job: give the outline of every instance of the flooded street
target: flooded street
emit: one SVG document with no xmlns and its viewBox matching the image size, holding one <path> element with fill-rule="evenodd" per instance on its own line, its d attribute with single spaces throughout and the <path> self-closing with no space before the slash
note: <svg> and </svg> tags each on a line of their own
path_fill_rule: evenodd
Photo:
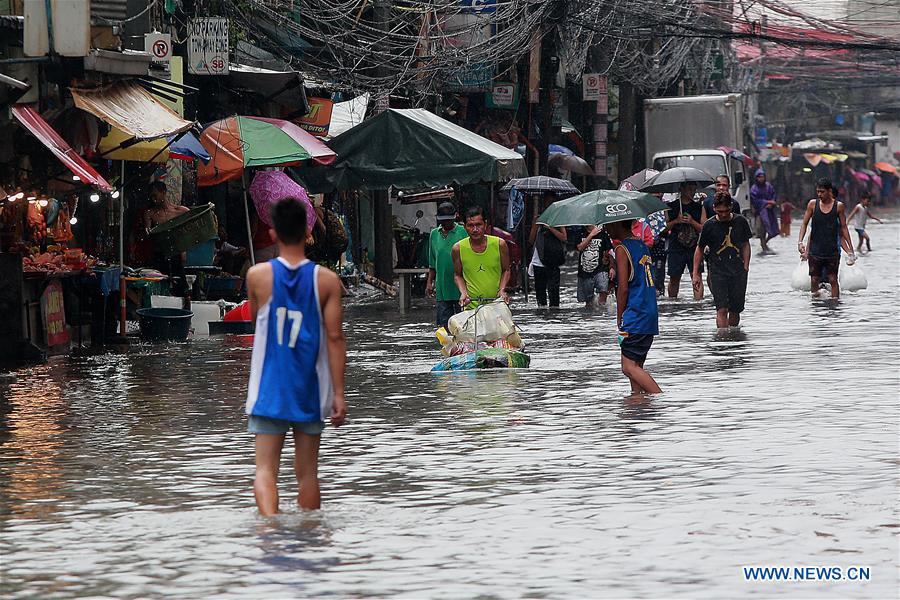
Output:
<svg viewBox="0 0 900 600">
<path fill-rule="evenodd" d="M 774 257 L 754 254 L 742 330 L 717 337 L 711 299 L 660 302 L 660 330 L 646 364 L 664 393 L 643 402 L 629 399 L 615 341 L 614 308 L 587 312 L 575 302 L 574 262 L 565 268 L 562 310 L 545 313 L 514 299 L 513 310 L 533 357 L 531 370 L 429 374 L 439 357 L 429 302 L 419 299 L 412 313 L 401 318 L 392 303 L 347 307 L 349 423 L 323 435 L 321 463 L 323 510 L 304 514 L 291 507 L 294 473 L 286 452 L 281 476 L 282 516 L 260 519 L 252 500 L 253 444 L 243 412 L 251 349 L 237 338 L 212 338 L 181 345 L 135 346 L 126 352 L 76 355 L 17 372 L 18 382 L 0 386 L 0 593 L 4 598 L 291 597 L 530 598 L 621 597 L 898 597 L 898 508 L 900 213 L 883 211 L 891 223 L 869 225 L 875 251 L 861 258 L 870 287 L 832 302 L 790 290 L 790 275 L 797 263 L 796 237 L 773 240 Z M 747 582 L 742 566 L 870 566 L 871 581 Z"/>
</svg>

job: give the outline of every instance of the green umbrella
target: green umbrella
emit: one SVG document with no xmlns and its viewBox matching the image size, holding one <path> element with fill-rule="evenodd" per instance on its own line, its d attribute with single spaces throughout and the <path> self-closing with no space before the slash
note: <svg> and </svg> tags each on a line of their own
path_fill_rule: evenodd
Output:
<svg viewBox="0 0 900 600">
<path fill-rule="evenodd" d="M 645 217 L 652 213 L 667 209 L 666 204 L 653 195 L 641 192 L 616 190 L 596 190 L 555 202 L 544 211 L 538 219 L 538 223 L 555 227 L 575 225 L 597 225 Z"/>
</svg>

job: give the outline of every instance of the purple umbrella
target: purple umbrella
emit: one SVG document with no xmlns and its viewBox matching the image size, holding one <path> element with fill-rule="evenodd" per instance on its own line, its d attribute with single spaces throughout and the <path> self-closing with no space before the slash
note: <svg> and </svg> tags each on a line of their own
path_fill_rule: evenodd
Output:
<svg viewBox="0 0 900 600">
<path fill-rule="evenodd" d="M 270 207 L 283 198 L 292 197 L 299 199 L 304 205 L 306 212 L 307 231 L 311 232 L 317 220 L 316 213 L 305 189 L 283 172 L 279 171 L 263 171 L 256 174 L 249 188 L 249 192 L 256 208 L 259 219 L 268 226 L 273 227 L 270 215 Z"/>
</svg>

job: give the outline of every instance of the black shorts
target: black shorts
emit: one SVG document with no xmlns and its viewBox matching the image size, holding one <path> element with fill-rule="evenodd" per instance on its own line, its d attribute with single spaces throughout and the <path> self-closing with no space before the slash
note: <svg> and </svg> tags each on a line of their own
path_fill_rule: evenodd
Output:
<svg viewBox="0 0 900 600">
<path fill-rule="evenodd" d="M 447 327 L 449 319 L 454 315 L 461 311 L 461 309 L 458 301 L 438 301 L 436 303 L 436 325 L 439 327 Z"/>
<path fill-rule="evenodd" d="M 820 277 L 824 268 L 824 270 L 828 276 L 837 276 L 838 274 L 840 263 L 840 255 L 830 257 L 820 257 L 808 256 L 809 272 L 810 277 Z"/>
<path fill-rule="evenodd" d="M 736 274 L 726 274 L 720 273 L 710 274 L 707 282 L 712 293 L 716 309 L 726 309 L 730 312 L 739 313 L 744 310 L 747 284 L 747 272 L 743 270 Z"/>
<path fill-rule="evenodd" d="M 671 277 L 681 277 L 686 269 L 689 275 L 692 272 L 695 248 L 685 249 L 679 246 L 678 247 L 672 246 L 667 253 L 667 274 Z M 704 269 L 704 261 L 702 259 L 698 270 L 702 273 Z"/>
<path fill-rule="evenodd" d="M 619 342 L 622 355 L 641 364 L 645 361 L 653 341 L 655 335 L 649 334 L 630 334 L 623 332 L 619 332 Z"/>
</svg>

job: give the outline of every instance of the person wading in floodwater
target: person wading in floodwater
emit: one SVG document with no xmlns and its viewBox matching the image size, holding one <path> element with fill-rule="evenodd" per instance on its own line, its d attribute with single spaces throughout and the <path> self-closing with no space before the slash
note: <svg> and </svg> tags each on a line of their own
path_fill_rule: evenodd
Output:
<svg viewBox="0 0 900 600">
<path fill-rule="evenodd" d="M 692 273 L 692 279 L 695 284 L 701 280 L 700 266 L 704 258 L 704 253 L 708 248 L 707 261 L 708 273 L 707 280 L 714 299 L 716 310 L 716 323 L 718 328 L 740 325 L 740 313 L 744 310 L 751 251 L 750 242 L 752 235 L 750 225 L 744 217 L 738 214 L 733 214 L 733 201 L 728 191 L 716 193 L 713 206 L 716 215 L 704 223 L 695 252 Z"/>
<path fill-rule="evenodd" d="M 510 277 L 508 248 L 505 241 L 495 236 L 485 235 L 485 222 L 482 209 L 475 205 L 467 210 L 465 216 L 465 228 L 469 236 L 453 245 L 452 255 L 455 272 L 455 281 L 460 293 L 460 306 L 464 309 L 472 309 L 480 304 L 491 301 L 498 296 L 508 303 L 509 299 L 506 289 Z"/>
<path fill-rule="evenodd" d="M 613 240 L 622 242 L 615 249 L 615 263 L 617 283 L 616 290 L 618 336 L 621 353 L 621 363 L 622 371 L 630 381 L 632 392 L 653 394 L 661 391 L 656 381 L 644 367 L 645 361 L 655 335 L 659 334 L 657 298 L 650 267 L 651 260 L 647 246 L 632 233 L 633 220 L 608 223 L 605 228 Z"/>
<path fill-rule="evenodd" d="M 458 311 L 460 293 L 456 285 L 452 252 L 453 246 L 467 236 L 466 230 L 455 221 L 457 210 L 451 202 L 444 202 L 438 207 L 436 219 L 438 226 L 431 231 L 429 239 L 428 254 L 429 269 L 426 286 L 426 296 L 436 298 L 436 323 L 438 327 L 447 327 L 449 319 Z"/>
<path fill-rule="evenodd" d="M 320 437 L 328 417 L 336 428 L 345 422 L 344 376 L 346 357 L 346 342 L 342 329 L 341 282 L 336 274 L 309 261 L 305 256 L 306 222 L 305 208 L 298 199 L 286 198 L 275 204 L 271 212 L 274 229 L 272 233 L 278 245 L 279 257 L 256 265 L 246 274 L 251 315 L 257 316 L 246 407 L 248 431 L 255 434 L 256 473 L 254 493 L 260 513 L 267 516 L 278 512 L 277 480 L 282 449 L 287 431 L 293 429 L 299 506 L 304 509 L 317 509 L 321 505 L 317 472 Z"/>
<path fill-rule="evenodd" d="M 848 265 L 854 264 L 856 258 L 845 217 L 845 208 L 843 203 L 835 199 L 833 185 L 828 178 L 820 178 L 816 183 L 817 198 L 809 201 L 801 224 L 798 250 L 802 257 L 808 259 L 812 293 L 814 297 L 819 295 L 819 286 L 823 269 L 831 286 L 831 298 L 837 298 L 841 295 L 838 280 L 841 245 L 848 253 Z M 808 249 L 803 242 L 808 226 L 811 226 Z"/>
</svg>

